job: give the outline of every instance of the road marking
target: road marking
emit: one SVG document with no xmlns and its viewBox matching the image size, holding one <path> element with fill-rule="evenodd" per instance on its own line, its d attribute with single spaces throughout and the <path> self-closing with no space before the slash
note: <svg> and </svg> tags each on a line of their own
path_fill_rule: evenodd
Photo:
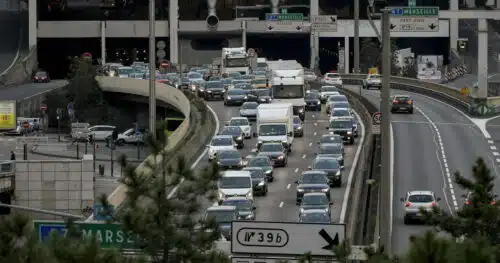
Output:
<svg viewBox="0 0 500 263">
<path fill-rule="evenodd" d="M 304 160 L 306 158 L 306 154 L 303 154 L 302 157 Z"/>
<path fill-rule="evenodd" d="M 493 145 L 489 147 L 491 148 L 489 149 L 493 150 L 497 150 L 497 147 Z"/>
<path fill-rule="evenodd" d="M 447 178 L 443 178 L 445 183 L 443 187 L 444 198 L 447 200 L 448 199 L 445 190 L 448 185 L 451 196 L 453 203 L 454 209 L 458 211 L 458 205 L 451 179 L 451 174 L 447 165 L 447 158 L 444 150 L 444 146 L 442 138 L 439 130 L 436 125 L 425 112 L 420 109 L 419 107 L 415 106 L 416 110 L 420 112 L 428 121 L 430 126 L 433 130 L 436 136 L 435 137 L 435 141 L 436 145 L 440 148 L 435 151 L 438 156 L 438 161 L 442 164 L 442 167 L 445 167 L 445 174 L 442 174 Z M 439 154 L 440 152 L 441 158 L 439 158 Z"/>
<path fill-rule="evenodd" d="M 317 134 L 317 132 L 314 132 L 313 135 L 316 136 Z"/>
<path fill-rule="evenodd" d="M 315 121 L 314 126 L 317 126 L 319 124 L 316 122 Z"/>
<path fill-rule="evenodd" d="M 494 144 L 494 141 L 492 140 L 488 140 L 489 145 L 490 144 Z"/>
<path fill-rule="evenodd" d="M 252 148 L 250 151 L 253 153 L 257 152 L 257 149 L 256 148 Z"/>
<path fill-rule="evenodd" d="M 297 168 L 293 171 L 296 173 L 298 173 L 299 169 L 300 168 Z"/>
<path fill-rule="evenodd" d="M 470 127 L 476 126 L 476 125 L 472 123 L 468 124 L 464 123 L 450 123 L 436 122 L 433 124 L 438 125 L 442 125 L 459 126 L 472 126 Z M 391 121 L 391 123 L 402 124 L 423 124 L 427 125 L 429 123 L 425 121 Z"/>
<path fill-rule="evenodd" d="M 315 118 L 315 115 L 313 113 L 312 118 Z"/>
<path fill-rule="evenodd" d="M 312 142 L 311 141 L 308 145 L 310 148 L 312 146 Z"/>
<path fill-rule="evenodd" d="M 500 156 L 500 153 L 496 152 L 492 152 L 494 156 Z"/>
<path fill-rule="evenodd" d="M 291 184 L 288 184 L 286 188 L 286 189 L 290 189 L 291 188 Z"/>
<path fill-rule="evenodd" d="M 282 208 L 284 204 L 283 200 L 281 203 L 280 201 L 279 208 Z"/>
<path fill-rule="evenodd" d="M 499 160 L 497 157 L 496 162 L 499 162 L 500 164 L 500 158 Z"/>
</svg>

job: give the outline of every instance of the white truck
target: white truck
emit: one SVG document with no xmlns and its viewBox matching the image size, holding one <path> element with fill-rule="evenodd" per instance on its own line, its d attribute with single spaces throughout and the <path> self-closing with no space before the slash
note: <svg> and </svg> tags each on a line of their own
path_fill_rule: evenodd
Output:
<svg viewBox="0 0 500 263">
<path fill-rule="evenodd" d="M 261 144 L 267 142 L 281 142 L 290 152 L 291 150 L 294 138 L 293 119 L 293 107 L 291 103 L 274 103 L 272 104 L 260 104 L 257 109 L 257 131 L 253 136 L 258 138 L 257 148 L 260 148 Z"/>
<path fill-rule="evenodd" d="M 304 75 L 304 70 L 301 64 L 294 60 L 280 60 L 276 61 L 267 61 L 268 69 L 268 79 L 270 79 L 270 84 L 272 88 L 273 99 L 273 103 L 292 103 L 294 114 L 298 115 L 303 122 L 305 118 L 305 107 L 306 103 L 304 99 L 306 93 Z"/>
<path fill-rule="evenodd" d="M 246 75 L 250 73 L 249 57 L 247 52 L 244 47 L 240 47 L 236 48 L 222 48 L 221 74 L 228 74 L 238 72 L 241 74 Z"/>
<path fill-rule="evenodd" d="M 267 69 L 267 59 L 264 57 L 258 57 L 257 60 L 257 68 L 262 69 L 268 70 Z"/>
</svg>

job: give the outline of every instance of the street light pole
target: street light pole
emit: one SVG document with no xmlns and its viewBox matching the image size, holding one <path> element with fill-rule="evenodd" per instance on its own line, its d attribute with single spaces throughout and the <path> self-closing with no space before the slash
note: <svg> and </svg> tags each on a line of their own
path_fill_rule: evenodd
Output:
<svg viewBox="0 0 500 263">
<path fill-rule="evenodd" d="M 156 77 L 156 58 L 155 53 L 156 49 L 155 30 L 155 12 L 156 14 L 155 0 L 149 0 L 149 47 L 149 129 L 151 133 L 154 138 L 156 137 L 156 130 L 155 126 L 156 122 L 156 91 L 155 87 Z"/>
<path fill-rule="evenodd" d="M 382 36 L 383 52 L 382 68 L 383 74 L 381 94 L 380 108 L 382 116 L 381 127 L 381 169 L 380 190 L 381 204 L 379 213 L 381 216 L 380 220 L 381 226 L 380 239 L 381 243 L 384 247 L 386 252 L 390 255 L 391 253 L 391 237 L 392 231 L 391 198 L 392 194 L 390 186 L 390 171 L 391 141 L 390 106 L 390 80 L 392 56 L 391 55 L 390 30 L 390 9 L 386 8 L 382 10 Z"/>
<path fill-rule="evenodd" d="M 359 30 L 359 26 L 360 28 L 359 21 L 359 0 L 354 0 L 354 51 L 353 49 L 354 55 L 354 62 L 353 73 L 358 74 L 360 73 L 359 62 L 360 64 L 360 55 Z"/>
</svg>

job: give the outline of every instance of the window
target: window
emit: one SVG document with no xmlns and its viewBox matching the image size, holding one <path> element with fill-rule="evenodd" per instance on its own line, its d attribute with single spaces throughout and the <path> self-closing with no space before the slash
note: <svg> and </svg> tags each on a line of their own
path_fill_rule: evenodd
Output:
<svg viewBox="0 0 500 263">
<path fill-rule="evenodd" d="M 434 197 L 432 195 L 426 194 L 422 194 L 420 195 L 411 195 L 409 196 L 407 201 L 413 203 L 427 203 L 432 202 L 434 201 Z"/>
<path fill-rule="evenodd" d="M 330 123 L 330 128 L 337 129 L 343 129 L 352 128 L 352 123 L 349 121 L 343 121 L 335 120 Z"/>
<path fill-rule="evenodd" d="M 314 162 L 313 167 L 315 169 L 338 169 L 339 167 L 339 165 L 337 161 L 333 159 L 319 159 Z"/>
<path fill-rule="evenodd" d="M 259 135 L 264 136 L 282 136 L 286 135 L 286 125 L 276 124 L 267 124 L 265 125 L 261 125 L 259 128 Z"/>
<path fill-rule="evenodd" d="M 219 182 L 219 187 L 223 189 L 228 189 L 247 188 L 251 188 L 251 180 L 249 177 L 245 177 L 241 176 L 243 177 L 222 177 Z"/>
</svg>

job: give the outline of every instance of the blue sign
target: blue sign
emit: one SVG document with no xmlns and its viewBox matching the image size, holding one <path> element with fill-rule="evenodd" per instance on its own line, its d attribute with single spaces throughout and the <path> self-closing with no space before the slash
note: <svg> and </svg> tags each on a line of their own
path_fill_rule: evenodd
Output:
<svg viewBox="0 0 500 263">
<path fill-rule="evenodd" d="M 43 241 L 48 240 L 52 231 L 53 231 L 58 235 L 64 235 L 66 231 L 66 226 L 64 223 L 58 224 L 49 223 L 47 224 L 39 223 L 38 228 L 37 226 L 38 234 L 39 238 Z"/>
<path fill-rule="evenodd" d="M 391 10 L 391 14 L 394 15 L 402 15 L 403 13 L 403 8 L 395 8 Z"/>
<path fill-rule="evenodd" d="M 105 214 L 102 204 L 94 204 L 93 207 L 93 216 L 94 220 L 101 221 L 111 220 L 113 218 L 109 215 Z M 114 207 L 111 207 L 111 214 L 114 214 Z"/>
</svg>

